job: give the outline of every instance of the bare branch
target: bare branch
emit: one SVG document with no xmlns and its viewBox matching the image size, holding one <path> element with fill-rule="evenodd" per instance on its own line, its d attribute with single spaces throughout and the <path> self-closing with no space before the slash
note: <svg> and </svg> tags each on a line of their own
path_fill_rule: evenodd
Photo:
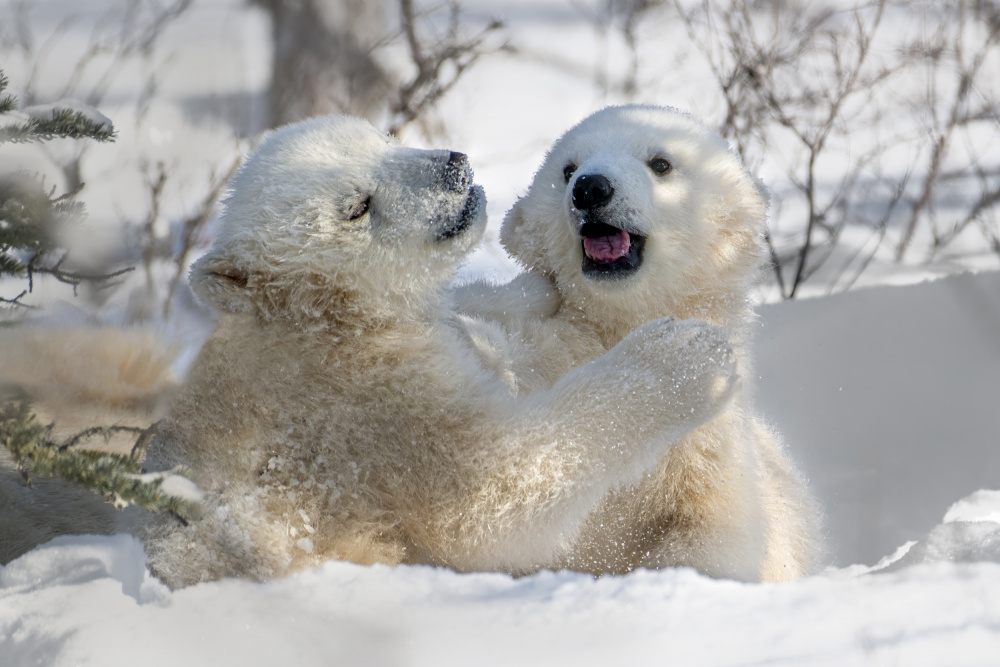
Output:
<svg viewBox="0 0 1000 667">
<path fill-rule="evenodd" d="M 954 172 L 943 172 L 944 162 L 952 147 L 955 135 L 977 122 L 984 121 L 996 126 L 1000 107 L 994 99 L 984 99 L 978 108 L 970 109 L 973 96 L 984 95 L 984 65 L 988 57 L 995 56 L 1000 39 L 996 10 L 986 3 L 961 1 L 945 15 L 951 19 L 935 36 L 937 43 L 930 53 L 929 91 L 925 103 L 932 121 L 930 132 L 933 142 L 919 194 L 912 206 L 907 224 L 897 247 L 896 260 L 903 261 L 921 221 L 925 220 L 931 228 L 933 243 L 928 259 L 950 243 L 972 222 L 997 203 L 996 186 L 990 186 L 977 163 L 976 147 L 972 149 L 972 165 L 980 175 L 980 195 L 963 217 L 945 235 L 938 234 L 934 226 L 934 205 L 936 192 L 943 181 L 970 178 L 969 168 Z M 943 72 L 947 79 L 957 75 L 951 94 L 946 98 L 937 90 L 937 79 Z M 941 98 L 947 99 L 947 117 L 943 121 L 938 114 L 938 103 Z M 976 38 L 976 27 L 981 27 Z"/>
<path fill-rule="evenodd" d="M 34 310 L 38 309 L 38 307 L 23 302 L 20 300 L 28 294 L 29 294 L 29 290 L 26 289 L 12 299 L 7 299 L 0 296 L 0 304 L 7 304 L 8 306 L 12 306 Z"/>
<path fill-rule="evenodd" d="M 119 433 L 131 433 L 140 436 L 140 440 L 147 437 L 153 427 L 145 428 L 121 425 L 112 425 L 110 426 L 99 426 L 86 429 L 76 434 L 58 446 L 56 451 L 63 452 L 94 436 L 101 436 L 107 444 L 112 436 Z"/>
<path fill-rule="evenodd" d="M 495 18 L 479 32 L 467 39 L 460 38 L 461 9 L 459 4 L 453 0 L 448 1 L 449 17 L 446 39 L 438 39 L 431 43 L 420 35 L 419 25 L 422 17 L 416 12 L 412 0 L 399 0 L 402 33 L 406 41 L 411 61 L 417 71 L 410 80 L 399 87 L 396 99 L 389 104 L 393 117 L 388 132 L 397 135 L 405 127 L 419 118 L 429 108 L 435 104 L 457 84 L 465 71 L 487 52 L 484 45 L 489 36 L 503 28 L 503 23 Z M 451 72 L 446 74 L 446 68 L 450 64 Z"/>
<path fill-rule="evenodd" d="M 72 285 L 75 297 L 77 287 L 84 282 L 95 283 L 100 287 L 109 287 L 105 284 L 134 270 L 134 267 L 127 267 L 111 272 L 103 273 L 68 271 L 60 268 L 70 254 L 67 250 L 53 266 L 46 266 L 37 264 L 43 258 L 36 255 L 27 263 L 27 272 L 29 283 L 28 293 L 33 291 L 34 274 L 50 275 L 61 283 Z"/>
<path fill-rule="evenodd" d="M 241 163 L 242 155 L 237 155 L 223 174 L 211 177 L 212 185 L 198 210 L 184 221 L 181 233 L 180 244 L 180 249 L 175 259 L 176 271 L 169 285 L 163 308 L 164 319 L 169 316 L 173 296 L 180 281 L 184 275 L 183 271 L 185 266 L 196 235 L 205 225 L 209 221 L 217 203 L 225 189 L 226 185 Z"/>
</svg>

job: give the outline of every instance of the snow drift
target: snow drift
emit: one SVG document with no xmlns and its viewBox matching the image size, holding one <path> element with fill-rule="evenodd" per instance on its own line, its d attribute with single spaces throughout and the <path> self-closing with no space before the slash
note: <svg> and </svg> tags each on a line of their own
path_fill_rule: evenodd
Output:
<svg viewBox="0 0 1000 667">
<path fill-rule="evenodd" d="M 230 579 L 171 592 L 147 575 L 139 542 L 128 536 L 58 538 L 0 570 L 0 651 L 7 665 L 166 665 L 439 665 L 581 664 L 788 665 L 900 664 L 911 665 L 989 665 L 1000 650 L 1000 563 L 964 563 L 965 555 L 1000 557 L 996 545 L 1000 524 L 994 522 L 998 492 L 977 494 L 964 501 L 967 522 L 994 531 L 992 552 L 963 541 L 961 532 L 944 537 L 932 530 L 933 550 L 923 549 L 922 562 L 887 574 L 862 568 L 836 569 L 794 584 L 747 584 L 709 579 L 689 569 L 647 570 L 596 579 L 575 572 L 545 573 L 521 579 L 495 574 L 465 574 L 419 566 L 365 567 L 339 562 L 262 585 Z"/>
</svg>

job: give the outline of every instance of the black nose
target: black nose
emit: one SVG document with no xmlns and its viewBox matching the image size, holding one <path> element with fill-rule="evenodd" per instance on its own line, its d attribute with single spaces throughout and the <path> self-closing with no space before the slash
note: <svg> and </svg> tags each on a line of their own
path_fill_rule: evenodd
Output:
<svg viewBox="0 0 1000 667">
<path fill-rule="evenodd" d="M 467 155 L 459 152 L 450 152 L 448 160 L 444 168 L 444 182 L 446 187 L 452 190 L 459 192 L 465 191 L 471 186 L 472 178 L 472 172 Z"/>
<path fill-rule="evenodd" d="M 606 205 L 614 195 L 614 189 L 608 179 L 601 175 L 584 175 L 577 178 L 573 188 L 572 195 L 573 205 L 579 210 L 589 210 Z"/>
</svg>

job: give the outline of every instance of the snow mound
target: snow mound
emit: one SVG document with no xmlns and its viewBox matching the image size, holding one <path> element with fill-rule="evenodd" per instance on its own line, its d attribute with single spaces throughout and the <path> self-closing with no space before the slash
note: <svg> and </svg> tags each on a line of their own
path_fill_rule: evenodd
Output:
<svg viewBox="0 0 1000 667">
<path fill-rule="evenodd" d="M 945 515 L 943 523 L 932 530 L 924 539 L 908 543 L 889 561 L 875 568 L 880 572 L 893 572 L 912 565 L 945 561 L 970 563 L 987 561 L 1000 562 L 1000 491 L 981 490 L 952 505 Z"/>
<path fill-rule="evenodd" d="M 946 522 L 888 566 L 870 574 L 868 568 L 835 569 L 792 584 L 748 584 L 707 578 L 690 569 L 640 570 L 625 576 L 594 577 L 574 572 L 546 572 L 518 579 L 499 574 L 463 574 L 423 566 L 362 566 L 336 561 L 282 580 L 260 583 L 227 579 L 171 592 L 149 576 L 140 544 L 129 536 L 58 538 L 0 569 L 0 653 L 5 667 L 44 665 L 156 666 L 237 664 L 247 667 L 293 664 L 299 667 L 334 665 L 581 665 L 636 664 L 731 665 L 991 665 L 1000 653 L 1000 564 L 958 561 L 997 560 L 1000 525 L 982 518 L 992 516 L 1000 491 L 981 491 L 952 506 L 947 515 L 964 517 Z"/>
<path fill-rule="evenodd" d="M 962 499 L 951 506 L 944 516 L 943 523 L 960 522 L 992 522 L 1000 525 L 1000 491 L 980 490 L 966 498 Z"/>
<path fill-rule="evenodd" d="M 122 594 L 142 603 L 159 601 L 169 594 L 169 590 L 153 577 L 145 567 L 146 559 L 141 543 L 132 536 L 122 534 L 111 536 L 60 536 L 0 569 L 0 597 L 29 594 L 34 591 L 55 587 L 74 586 L 101 579 L 111 579 L 120 583 Z"/>
<path fill-rule="evenodd" d="M 781 433 L 791 456 L 797 460 L 826 513 L 828 541 L 836 565 L 873 564 L 902 543 L 922 539 L 941 522 L 942 509 L 978 489 L 997 488 L 1000 453 L 997 443 L 1000 384 L 1000 272 L 958 275 L 918 286 L 865 289 L 821 299 L 789 302 L 761 308 L 761 329 L 755 344 L 757 373 L 756 405 Z"/>
<path fill-rule="evenodd" d="M 204 493 L 193 481 L 181 474 L 182 469 L 178 468 L 171 471 L 136 474 L 129 476 L 142 482 L 149 483 L 160 481 L 160 490 L 167 495 L 191 502 L 197 503 L 203 499 Z"/>
</svg>

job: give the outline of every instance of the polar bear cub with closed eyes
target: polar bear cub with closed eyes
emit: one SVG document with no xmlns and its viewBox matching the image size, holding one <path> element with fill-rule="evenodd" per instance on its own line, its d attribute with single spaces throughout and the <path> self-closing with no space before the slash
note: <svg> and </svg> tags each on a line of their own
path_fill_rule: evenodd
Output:
<svg viewBox="0 0 1000 667">
<path fill-rule="evenodd" d="M 433 563 L 464 570 L 500 570 L 520 573 L 562 565 L 586 518 L 611 490 L 640 478 L 662 455 L 669 443 L 715 416 L 727 404 L 737 380 L 725 330 L 706 324 L 661 320 L 644 324 L 602 354 L 536 391 L 523 391 L 518 382 L 529 374 L 519 363 L 540 353 L 495 323 L 454 313 L 442 288 L 478 241 L 485 225 L 484 197 L 463 154 L 405 148 L 361 120 L 334 116 L 310 120 L 272 132 L 234 177 L 214 246 L 192 269 L 192 285 L 201 298 L 219 309 L 219 320 L 149 451 L 149 468 L 185 465 L 207 494 L 203 518 L 184 527 L 171 519 L 156 520 L 143 532 L 152 570 L 173 587 L 224 576 L 274 577 L 331 558 L 366 563 Z"/>
<path fill-rule="evenodd" d="M 565 344 L 529 362 L 545 370 L 551 383 L 574 362 L 581 363 L 614 346 L 643 322 L 663 317 L 698 318 L 731 331 L 744 378 L 749 370 L 746 345 L 754 315 L 751 292 L 764 266 L 767 198 L 761 186 L 723 139 L 687 114 L 665 107 L 629 105 L 600 110 L 568 131 L 550 150 L 527 192 L 508 213 L 501 231 L 501 243 L 528 270 L 508 286 L 470 285 L 455 290 L 459 309 L 503 322 L 513 330 L 525 325 L 505 314 L 522 308 L 524 291 L 539 304 L 547 293 L 558 301 L 553 314 L 542 312 L 526 333 L 538 339 L 552 334 Z M 794 579 L 815 570 L 819 558 L 819 511 L 769 426 L 754 413 L 745 387 L 728 409 L 666 449 L 660 461 L 632 486 L 612 491 L 590 515 L 563 566 L 598 573 L 628 571 L 637 567 L 692 566 L 709 575 L 752 581 Z M 579 347 L 578 342 L 596 339 L 603 343 L 595 348 Z"/>
</svg>

